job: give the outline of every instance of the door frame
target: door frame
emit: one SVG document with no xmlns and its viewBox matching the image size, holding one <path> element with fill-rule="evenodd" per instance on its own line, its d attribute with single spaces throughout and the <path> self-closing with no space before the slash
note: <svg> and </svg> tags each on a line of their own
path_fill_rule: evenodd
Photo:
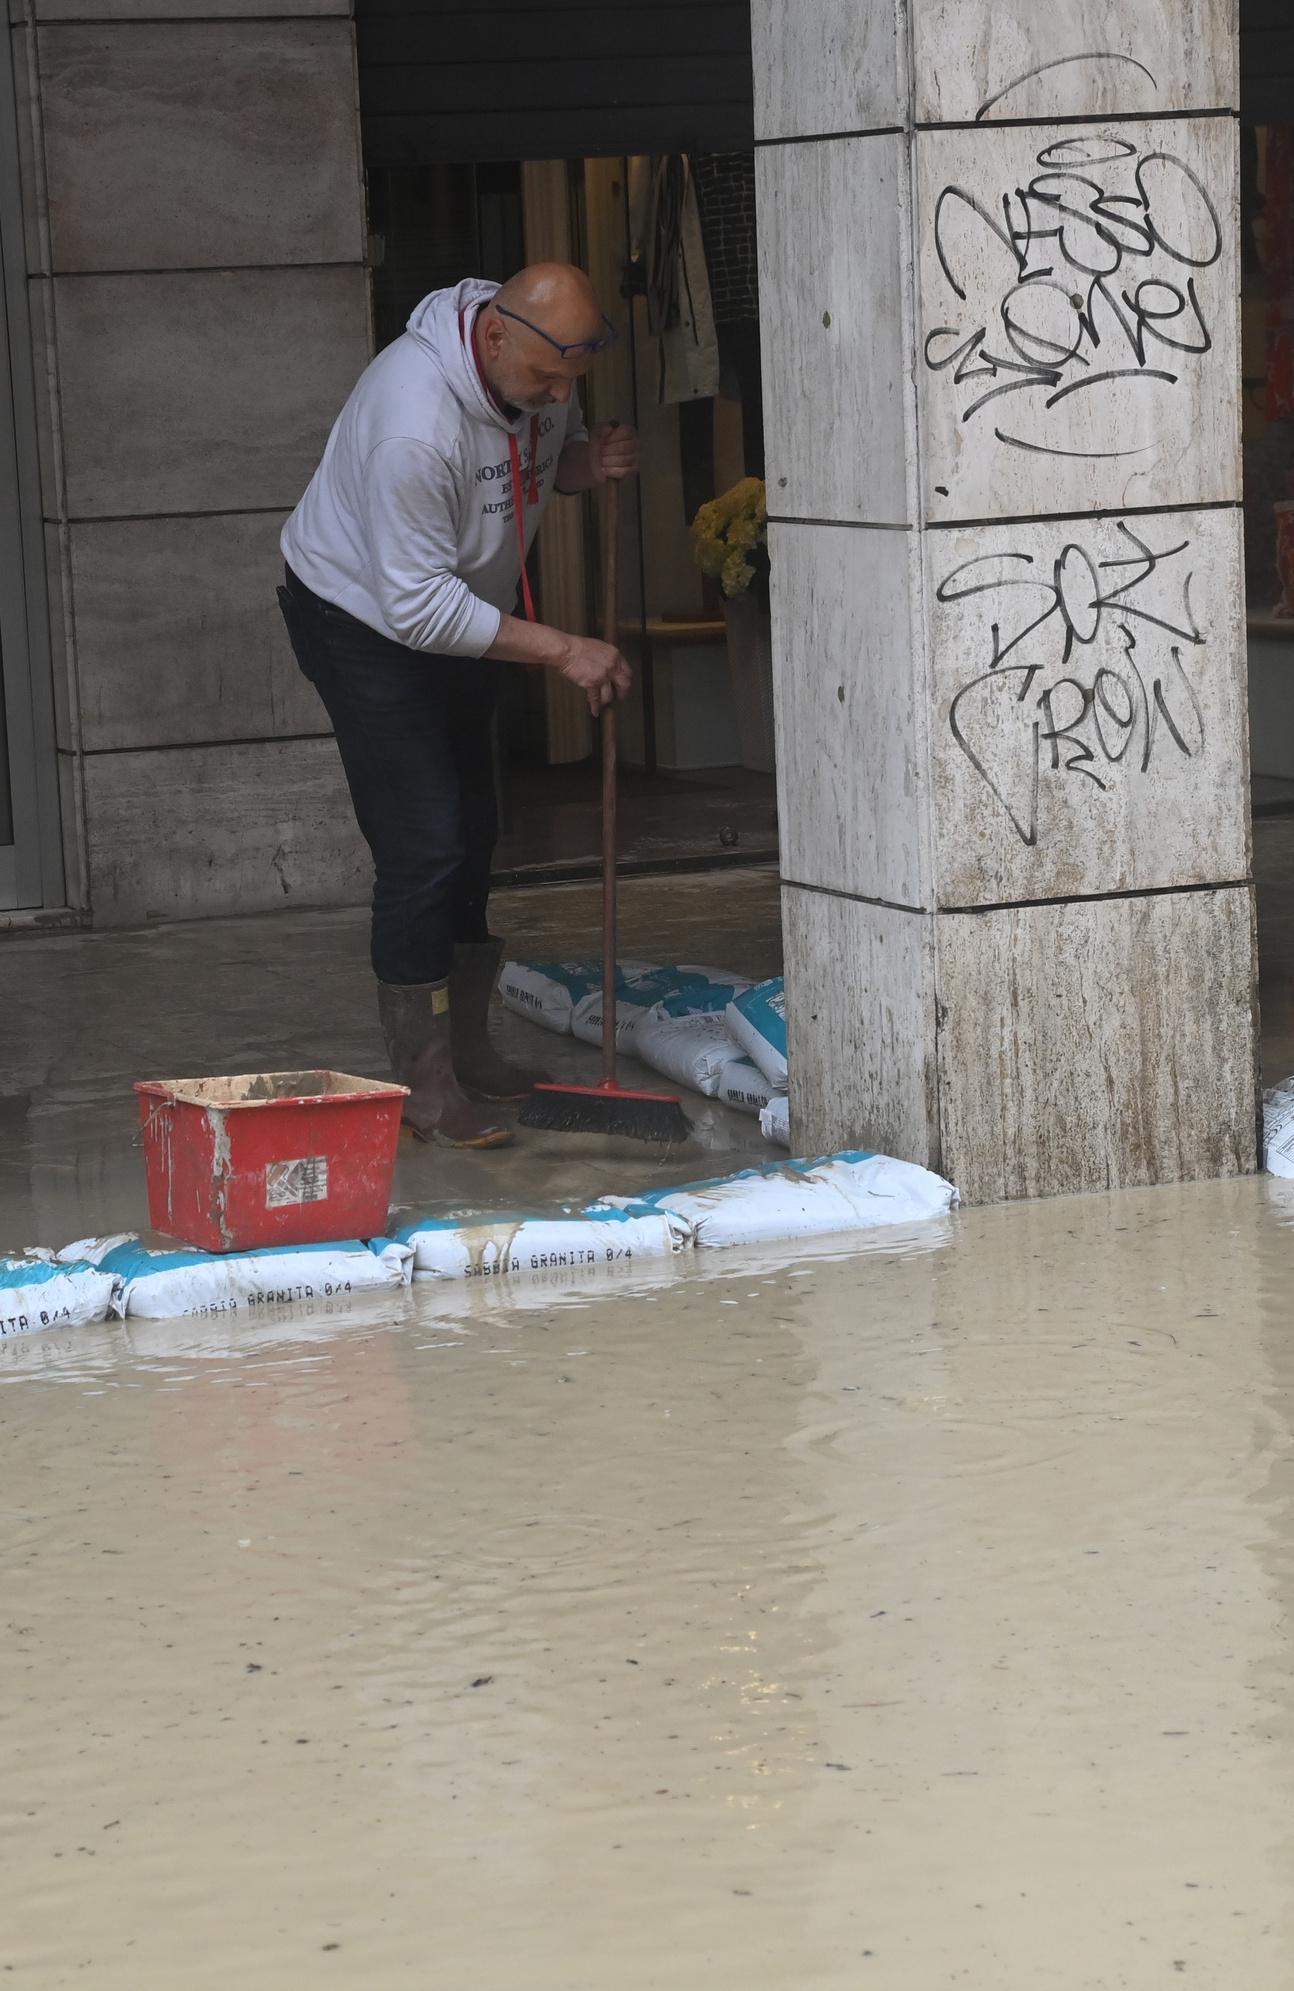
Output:
<svg viewBox="0 0 1294 1991">
<path fill-rule="evenodd" d="M 7 736 L 14 842 L 0 848 L 0 913 L 61 905 L 65 899 L 35 376 L 29 307 L 24 196 L 24 183 L 12 35 L 4 33 L 0 50 L 0 570 L 19 584 L 0 587 L 0 688 Z"/>
</svg>

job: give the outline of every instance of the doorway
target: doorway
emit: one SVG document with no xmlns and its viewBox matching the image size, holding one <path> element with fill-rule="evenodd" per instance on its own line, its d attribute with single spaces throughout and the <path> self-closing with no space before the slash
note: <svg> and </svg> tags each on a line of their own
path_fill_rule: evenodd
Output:
<svg viewBox="0 0 1294 1991">
<path fill-rule="evenodd" d="M 724 154 L 730 164 L 716 196 L 732 208 L 749 178 L 749 211 L 736 219 L 749 233 L 749 306 L 741 334 L 715 342 L 709 373 L 691 382 L 666 376 L 677 363 L 652 327 L 647 232 L 658 162 L 643 156 L 369 165 L 368 181 L 376 331 L 379 348 L 399 336 L 414 305 L 430 290 L 474 275 L 499 281 L 527 262 L 568 259 L 588 269 L 621 336 L 582 383 L 586 420 L 633 420 L 643 445 L 642 475 L 624 496 L 618 570 L 620 642 L 635 668 L 635 690 L 622 719 L 622 846 L 625 871 L 646 873 L 777 861 L 770 661 L 758 648 L 768 618 L 750 603 L 734 615 L 695 561 L 691 525 L 698 506 L 763 468 L 753 276 L 753 178 L 748 155 Z M 593 876 L 598 865 L 600 790 L 595 734 L 582 696 L 551 674 L 514 672 L 500 714 L 499 772 L 504 830 L 496 862 L 500 882 L 555 881 Z M 601 555 L 598 505 L 586 497 L 552 504 L 531 559 L 531 578 L 540 618 L 573 630 L 598 628 Z"/>
</svg>

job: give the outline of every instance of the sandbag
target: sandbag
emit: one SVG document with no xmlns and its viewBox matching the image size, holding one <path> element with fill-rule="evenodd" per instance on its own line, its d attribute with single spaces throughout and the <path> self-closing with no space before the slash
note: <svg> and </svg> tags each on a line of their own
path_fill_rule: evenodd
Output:
<svg viewBox="0 0 1294 1991">
<path fill-rule="evenodd" d="M 640 1055 L 636 1041 L 643 1019 L 659 1006 L 666 1005 L 675 1018 L 698 1014 L 708 1009 L 726 1010 L 727 1004 L 742 987 L 741 981 L 716 971 L 690 966 L 668 966 L 644 970 L 634 964 L 622 964 L 617 975 L 616 1030 L 617 1049 L 624 1054 Z M 571 1033 L 580 1041 L 600 1047 L 603 1033 L 603 994 L 600 986 L 576 1005 L 571 1015 Z"/>
<path fill-rule="evenodd" d="M 752 1060 L 743 1055 L 732 1057 L 720 1073 L 715 1096 L 719 1102 L 737 1111 L 756 1116 L 760 1115 L 768 1105 L 774 1091 L 769 1082 Z"/>
<path fill-rule="evenodd" d="M 669 1004 L 660 1004 L 645 1015 L 637 1025 L 633 1037 L 634 1054 L 654 1070 L 675 1083 L 712 1098 L 717 1096 L 721 1074 L 734 1062 L 735 1047 L 726 1025 L 724 1013 L 672 1014 Z"/>
<path fill-rule="evenodd" d="M 560 1266 L 551 1264 L 533 1269 L 527 1264 L 520 1273 L 475 1278 L 469 1283 L 449 1277 L 415 1276 L 417 1323 L 447 1337 L 470 1332 L 481 1321 L 497 1321 L 502 1327 L 524 1325 L 527 1316 L 537 1316 L 545 1328 L 557 1327 L 566 1311 L 575 1314 L 565 1324 L 574 1334 L 578 1333 L 578 1311 L 591 1302 L 634 1298 L 668 1289 L 674 1281 L 687 1277 L 691 1250 L 686 1246 L 667 1257 L 646 1257 Z"/>
<path fill-rule="evenodd" d="M 601 983 L 601 966 L 595 961 L 578 961 L 566 963 L 530 964 L 506 962 L 501 972 L 498 988 L 504 1006 L 557 1034 L 570 1034 L 573 1009 Z"/>
<path fill-rule="evenodd" d="M 0 1256 L 0 1339 L 55 1327 L 84 1325 L 107 1320 L 112 1312 L 118 1281 L 111 1271 L 103 1271 L 82 1256 L 65 1261 L 43 1252 L 25 1252 L 11 1256 Z"/>
<path fill-rule="evenodd" d="M 760 1126 L 764 1139 L 772 1144 L 789 1149 L 791 1145 L 789 1099 L 785 1094 L 774 1094 L 760 1114 Z"/>
<path fill-rule="evenodd" d="M 690 1225 L 697 1248 L 715 1248 L 917 1222 L 945 1214 L 957 1200 L 957 1191 L 944 1180 L 919 1166 L 861 1151 L 848 1151 L 815 1160 L 772 1162 L 728 1178 L 660 1190 L 636 1199 L 637 1203 L 675 1214 Z"/>
<path fill-rule="evenodd" d="M 669 1015 L 677 1017 L 707 1014 L 725 1014 L 728 1004 L 753 986 L 749 978 L 734 975 L 727 971 L 705 969 L 686 964 L 675 971 L 678 976 L 685 978 L 675 992 L 663 998 L 661 1006 Z"/>
<path fill-rule="evenodd" d="M 621 1055 L 631 1055 L 639 1025 L 656 1000 L 647 992 L 627 992 L 618 984 L 616 1007 L 616 1046 Z M 579 1041 L 592 1046 L 601 1047 L 603 1040 L 604 997 L 600 987 L 575 1006 L 571 1021 L 571 1034 Z"/>
<path fill-rule="evenodd" d="M 83 1254 L 97 1260 L 100 1271 L 113 1276 L 116 1287 L 111 1309 L 121 1318 L 163 1319 L 257 1310 L 381 1288 L 397 1289 L 409 1283 L 413 1253 L 406 1244 L 390 1239 L 270 1248 L 243 1254 L 216 1255 L 190 1250 L 151 1250 L 134 1237 L 88 1242 Z"/>
<path fill-rule="evenodd" d="M 1294 1078 L 1264 1094 L 1264 1167 L 1271 1175 L 1294 1179 Z"/>
<path fill-rule="evenodd" d="M 522 1214 L 460 1219 L 416 1219 L 396 1231 L 396 1239 L 412 1249 L 414 1280 L 480 1280 L 581 1271 L 598 1267 L 622 1267 L 640 1259 L 668 1257 L 691 1247 L 690 1227 L 679 1216 L 628 1200 L 613 1207 L 601 1203 L 568 1215 L 546 1216 Z"/>
<path fill-rule="evenodd" d="M 727 1010 L 728 1027 L 737 1043 L 756 1064 L 777 1092 L 786 1091 L 788 1078 L 785 998 L 783 978 L 778 977 L 753 987 L 736 997 Z"/>
</svg>

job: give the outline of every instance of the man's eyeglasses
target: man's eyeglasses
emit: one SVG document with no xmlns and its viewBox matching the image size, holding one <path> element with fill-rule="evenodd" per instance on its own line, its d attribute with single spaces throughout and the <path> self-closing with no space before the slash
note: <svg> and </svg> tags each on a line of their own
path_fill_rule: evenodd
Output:
<svg viewBox="0 0 1294 1991">
<path fill-rule="evenodd" d="M 618 337 L 618 330 L 607 317 L 603 317 L 604 333 L 594 339 L 564 344 L 556 340 L 544 330 L 519 314 L 496 304 L 494 308 L 500 316 L 519 323 L 550 345 L 562 359 L 578 356 L 597 355 L 612 345 Z"/>
</svg>

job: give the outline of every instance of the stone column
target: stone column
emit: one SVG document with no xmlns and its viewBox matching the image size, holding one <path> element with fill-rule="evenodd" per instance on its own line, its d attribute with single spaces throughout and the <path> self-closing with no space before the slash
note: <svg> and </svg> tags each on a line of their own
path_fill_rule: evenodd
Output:
<svg viewBox="0 0 1294 1991">
<path fill-rule="evenodd" d="M 942 1168 L 973 1201 L 1229 1174 L 1256 1166 L 1256 1030 L 1241 554 L 1236 41 L 1232 0 L 754 0 L 756 111 L 787 975 L 796 1146 L 803 1153 L 859 1142 Z"/>
</svg>

